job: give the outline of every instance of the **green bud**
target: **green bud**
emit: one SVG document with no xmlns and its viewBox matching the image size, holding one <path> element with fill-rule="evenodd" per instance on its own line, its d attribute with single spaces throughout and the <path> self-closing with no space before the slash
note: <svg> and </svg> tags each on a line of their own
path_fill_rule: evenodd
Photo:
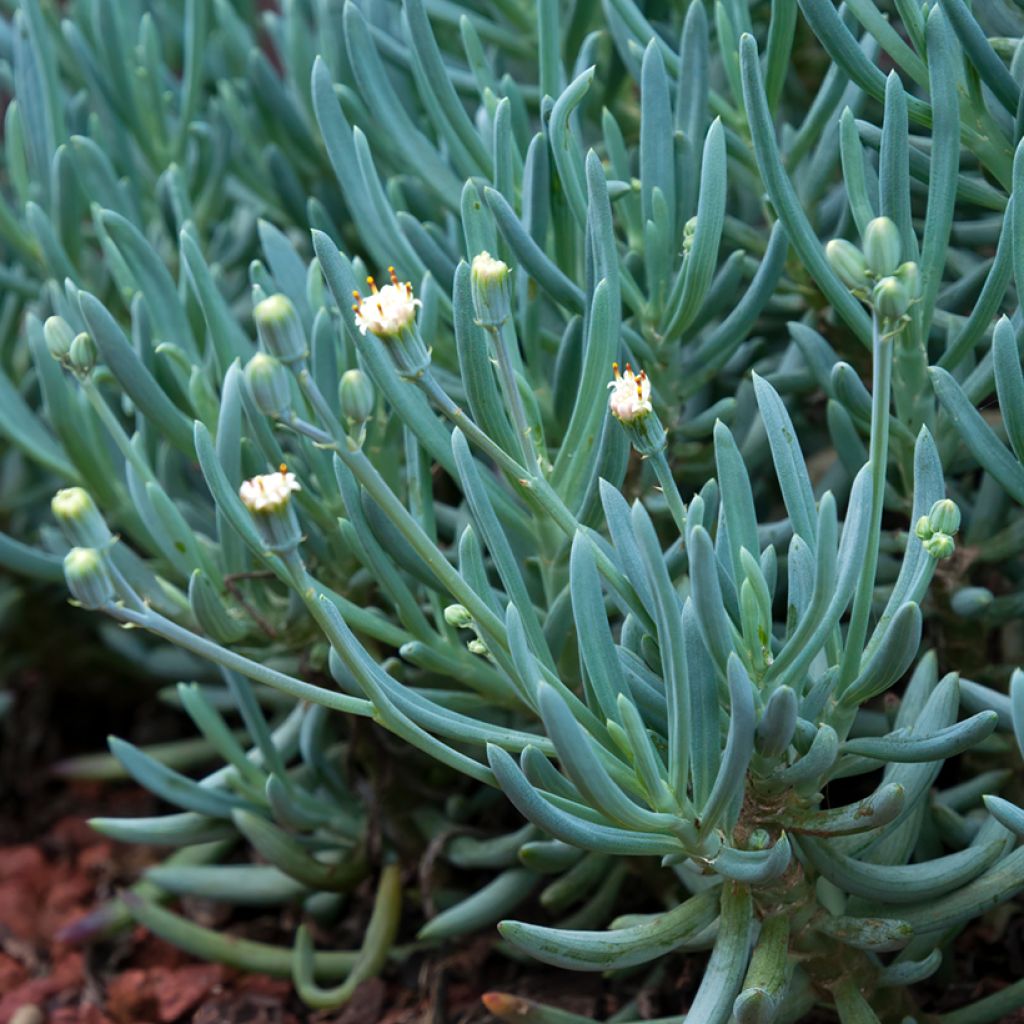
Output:
<svg viewBox="0 0 1024 1024">
<path fill-rule="evenodd" d="M 905 314 L 910 304 L 910 296 L 902 283 L 894 275 L 881 278 L 872 291 L 871 302 L 877 313 L 883 318 L 889 320 L 897 320 Z"/>
<path fill-rule="evenodd" d="M 927 518 L 930 529 L 934 533 L 943 533 L 951 536 L 959 530 L 962 516 L 956 503 L 949 499 L 941 499 L 932 505 Z"/>
<path fill-rule="evenodd" d="M 747 842 L 747 848 L 751 850 L 760 850 L 767 849 L 771 844 L 771 837 L 769 832 L 761 828 L 757 828 L 751 832 Z"/>
<path fill-rule="evenodd" d="M 471 285 L 473 302 L 477 320 L 480 325 L 489 328 L 497 328 L 509 317 L 511 310 L 510 290 L 508 281 L 510 270 L 506 263 L 492 257 L 488 252 L 484 251 L 474 257 L 471 270 Z"/>
<path fill-rule="evenodd" d="M 342 375 L 338 389 L 339 406 L 344 417 L 352 423 L 361 424 L 370 419 L 373 413 L 375 401 L 374 389 L 371 381 L 365 373 L 358 369 L 350 369 Z"/>
<path fill-rule="evenodd" d="M 116 597 L 112 581 L 99 552 L 93 548 L 73 547 L 65 557 L 63 564 L 65 579 L 73 598 L 84 607 L 90 609 L 100 609 L 112 603 Z"/>
<path fill-rule="evenodd" d="M 847 287 L 852 290 L 866 290 L 868 286 L 867 266 L 863 253 L 850 241 L 843 239 L 833 239 L 826 244 L 826 256 L 832 268 Z"/>
<path fill-rule="evenodd" d="M 483 641 L 479 639 L 474 639 L 467 644 L 467 648 L 473 655 L 485 656 L 490 653 L 487 644 Z"/>
<path fill-rule="evenodd" d="M 103 548 L 112 541 L 112 535 L 103 517 L 90 495 L 85 489 L 76 486 L 59 490 L 51 501 L 51 510 L 69 541 L 84 548 Z"/>
<path fill-rule="evenodd" d="M 69 352 L 69 362 L 73 370 L 81 376 L 86 376 L 94 369 L 97 359 L 97 351 L 95 343 L 89 334 L 83 332 L 77 335 L 72 341 Z"/>
<path fill-rule="evenodd" d="M 474 621 L 472 616 L 466 608 L 460 604 L 453 604 L 448 606 L 444 610 L 444 618 L 448 624 L 457 629 L 463 629 L 471 627 Z"/>
<path fill-rule="evenodd" d="M 955 543 L 952 537 L 943 533 L 937 533 L 923 543 L 923 545 L 928 554 L 937 560 L 941 560 L 951 557 L 955 550 Z"/>
<path fill-rule="evenodd" d="M 308 348 L 304 330 L 298 314 L 290 299 L 285 294 L 277 293 L 259 302 L 254 308 L 253 315 L 260 341 L 267 352 L 278 357 L 281 361 L 287 364 L 304 361 L 308 355 Z"/>
<path fill-rule="evenodd" d="M 922 515 L 916 522 L 914 530 L 916 536 L 923 541 L 928 539 L 932 536 L 934 531 L 932 529 L 927 515 Z"/>
<path fill-rule="evenodd" d="M 868 269 L 879 278 L 892 275 L 900 264 L 901 246 L 899 231 L 895 223 L 889 217 L 878 217 L 869 222 L 864 232 L 863 241 L 863 252 Z"/>
<path fill-rule="evenodd" d="M 894 275 L 901 283 L 912 301 L 921 297 L 921 283 L 919 265 L 912 261 L 906 261 L 898 267 Z"/>
<path fill-rule="evenodd" d="M 45 322 L 43 327 L 44 339 L 47 348 L 54 359 L 62 362 L 66 361 L 69 356 L 74 337 L 74 332 L 70 325 L 61 316 L 50 316 Z"/>
<path fill-rule="evenodd" d="M 244 373 L 245 379 L 256 405 L 263 414 L 275 420 L 286 418 L 291 409 L 291 386 L 288 372 L 277 358 L 260 351 L 252 357 L 246 365 Z"/>
<path fill-rule="evenodd" d="M 690 218 L 685 222 L 683 230 L 682 251 L 684 255 L 688 255 L 693 245 L 697 224 L 697 219 L 695 216 Z"/>
</svg>

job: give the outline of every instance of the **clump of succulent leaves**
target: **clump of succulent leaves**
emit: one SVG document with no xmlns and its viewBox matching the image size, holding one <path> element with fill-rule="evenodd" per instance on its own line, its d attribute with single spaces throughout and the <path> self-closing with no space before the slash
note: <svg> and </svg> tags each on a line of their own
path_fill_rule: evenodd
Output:
<svg viewBox="0 0 1024 1024">
<path fill-rule="evenodd" d="M 1024 287 L 1021 12 L 1006 5 L 797 3 L 639 6 L 631 0 L 479 4 L 290 2 L 260 17 L 247 3 L 7 5 L 0 51 L 11 101 L 5 118 L 0 319 L 3 566 L 42 585 L 64 579 L 74 602 L 105 617 L 104 641 L 148 678 L 181 680 L 166 696 L 192 720 L 202 741 L 149 751 L 114 738 L 116 762 L 174 809 L 154 818 L 95 821 L 110 836 L 169 847 L 168 859 L 78 928 L 81 935 L 135 920 L 199 956 L 288 977 L 310 1006 L 338 1006 L 389 961 L 496 925 L 508 948 L 569 970 L 622 973 L 701 958 L 688 1022 L 787 1022 L 831 1006 L 843 1022 L 930 1020 L 927 979 L 957 976 L 957 934 L 1024 890 L 1021 795 L 1024 441 L 1020 290 Z M 292 947 L 230 938 L 163 905 L 174 894 L 304 910 Z M 1024 1004 L 1024 983 L 1005 977 L 995 993 L 938 1017 L 949 1024 L 995 1021 Z M 327 935 L 350 899 L 366 905 L 360 949 L 315 949 L 310 923 Z M 494 994 L 486 1005 L 508 1019 L 565 1020 L 553 1009 Z M 201 778 L 190 768 L 213 753 L 223 765 Z"/>
</svg>

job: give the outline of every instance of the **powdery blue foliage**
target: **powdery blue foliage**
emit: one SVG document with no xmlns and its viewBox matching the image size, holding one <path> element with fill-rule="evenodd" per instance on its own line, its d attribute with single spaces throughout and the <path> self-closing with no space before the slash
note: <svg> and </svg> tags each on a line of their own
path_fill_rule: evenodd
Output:
<svg viewBox="0 0 1024 1024">
<path fill-rule="evenodd" d="M 494 926 L 516 950 L 568 970 L 621 971 L 677 953 L 711 951 L 687 1024 L 790 1022 L 827 1005 L 845 1022 L 922 1019 L 915 985 L 938 971 L 963 927 L 1024 889 L 1024 814 L 1007 785 L 1024 741 L 1024 678 L 1019 671 L 1024 488 L 1020 289 L 1024 278 L 1020 11 L 1000 4 L 800 1 L 667 4 L 292 0 L 258 18 L 245 2 L 35 4 L 27 0 L 4 21 L 0 49 L 10 92 L 3 146 L 0 430 L 7 442 L 0 563 L 18 575 L 67 585 L 74 601 L 125 627 L 101 635 L 149 676 L 186 680 L 171 695 L 224 766 L 198 779 L 185 759 L 111 740 L 114 758 L 175 810 L 158 818 L 95 821 L 108 836 L 176 848 L 142 883 L 83 927 L 99 930 L 133 918 L 199 956 L 291 977 L 310 1006 L 335 1006 L 407 948 L 416 901 L 398 867 L 425 855 L 444 864 L 452 890 L 424 893 L 426 945 Z M 160 905 L 171 893 L 302 909 L 328 925 L 349 893 L 372 875 L 377 889 L 361 950 L 319 953 L 302 926 L 291 949 L 230 940 Z M 941 1018 L 947 1024 L 993 1021 L 1024 1003 L 1024 982 L 1009 987 Z M 504 835 L 490 825 L 508 800 L 523 824 Z"/>
</svg>

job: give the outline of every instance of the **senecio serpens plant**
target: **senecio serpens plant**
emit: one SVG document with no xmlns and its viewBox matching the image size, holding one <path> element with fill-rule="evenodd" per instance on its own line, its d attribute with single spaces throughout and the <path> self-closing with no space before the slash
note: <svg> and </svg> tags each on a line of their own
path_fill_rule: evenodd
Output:
<svg viewBox="0 0 1024 1024">
<path fill-rule="evenodd" d="M 286 675 L 236 650 L 237 623 L 193 574 L 189 607 L 206 636 L 161 611 L 129 570 L 94 503 L 80 487 L 59 491 L 52 508 L 72 544 L 63 566 L 74 599 L 316 706 L 373 717 L 397 735 L 481 782 L 499 786 L 538 831 L 536 859 L 581 865 L 591 856 L 657 856 L 689 894 L 663 914 L 626 916 L 606 931 L 564 930 L 511 921 L 499 925 L 505 939 L 544 961 L 579 970 L 632 967 L 675 949 L 712 950 L 688 1020 L 757 1020 L 800 1016 L 828 991 L 846 1020 L 908 1011 L 904 986 L 935 971 L 951 930 L 1024 886 L 1024 849 L 1014 847 L 1022 813 L 1009 805 L 970 828 L 962 850 L 907 863 L 922 842 L 927 796 L 944 759 L 978 745 L 998 724 L 994 709 L 957 721 L 958 677 L 938 678 L 934 654 L 920 658 L 886 734 L 857 728 L 858 711 L 912 668 L 921 641 L 920 603 L 939 560 L 952 556 L 960 512 L 942 493 L 942 473 L 930 435 L 922 430 L 915 449 L 914 527 L 886 608 L 871 627 L 889 421 L 889 366 L 919 289 L 916 264 L 900 264 L 896 225 L 882 217 L 867 224 L 864 254 L 848 245 L 830 249 L 840 269 L 871 301 L 876 382 L 868 464 L 856 475 L 842 528 L 830 493 L 815 501 L 791 422 L 776 391 L 759 377 L 755 387 L 788 517 L 787 540 L 762 541 L 745 466 L 727 427 L 714 427 L 718 479 L 684 506 L 665 461 L 666 436 L 646 374 L 616 369 L 607 406 L 634 446 L 655 468 L 678 531 L 667 555 L 643 503 L 628 504 L 614 483 L 595 481 L 609 539 L 583 524 L 551 483 L 516 384 L 508 266 L 483 252 L 460 271 L 456 316 L 468 281 L 476 323 L 489 338 L 517 448 L 508 452 L 452 401 L 434 375 L 411 286 L 396 280 L 355 299 L 353 324 L 391 356 L 399 374 L 453 421 L 452 453 L 470 513 L 453 566 L 432 537 L 429 495 L 420 488 L 420 515 L 400 500 L 364 451 L 374 389 L 360 370 L 341 377 L 337 413 L 314 379 L 300 315 L 283 293 L 260 299 L 253 312 L 265 352 L 249 359 L 244 383 L 260 412 L 326 454 L 358 541 L 412 636 L 401 654 L 449 665 L 482 699 L 466 703 L 401 683 L 354 632 L 375 636 L 369 622 L 311 572 L 298 505 L 319 484 L 314 464 L 300 478 L 284 466 L 231 488 L 204 425 L 196 423 L 195 448 L 220 513 L 326 637 L 339 694 Z M 121 742 L 114 749 L 141 782 L 211 819 L 224 814 L 284 873 L 299 880 L 353 871 L 352 860 L 327 865 L 287 840 L 250 799 L 266 792 L 271 814 L 344 834 L 346 824 L 298 780 L 247 760 L 212 707 L 194 690 L 182 692 L 186 708 L 236 768 L 205 787 L 189 782 Z M 300 930 L 294 968 L 300 989 L 313 1004 L 337 1002 L 380 958 L 397 927 L 397 874 L 385 866 L 363 955 L 338 991 L 317 988 L 308 934 Z M 516 525 L 537 537 L 537 579 L 529 581 L 501 519 L 494 484 L 471 448 L 493 460 L 517 498 Z M 95 367 L 91 340 L 53 317 L 44 326 L 50 348 L 87 388 Z M 844 806 L 822 806 L 825 783 L 876 771 L 883 776 L 869 796 Z M 318 259 L 340 303 L 351 290 L 343 258 L 319 235 Z M 574 629 L 585 685 L 580 696 L 558 670 L 566 635 Z M 424 579 L 441 614 L 428 622 L 402 571 Z M 390 557 L 365 521 L 360 489 L 387 523 Z M 787 565 L 784 623 L 772 621 L 781 558 Z M 551 601 L 556 630 L 540 621 L 530 583 Z M 487 549 L 500 591 L 491 583 L 482 552 Z M 518 726 L 498 723 L 507 708 Z"/>
<path fill-rule="evenodd" d="M 30 579 L 64 577 L 75 601 L 137 631 L 107 642 L 183 679 L 174 696 L 224 766 L 197 781 L 179 769 L 189 763 L 111 740 L 123 769 L 178 810 L 155 818 L 96 821 L 109 835 L 178 849 L 80 932 L 134 919 L 199 956 L 291 977 L 310 1006 L 337 1006 L 390 959 L 497 923 L 507 950 L 571 969 L 623 972 L 675 952 L 708 954 L 688 1023 L 791 1021 L 828 1006 L 845 1022 L 925 1020 L 914 984 L 955 966 L 952 942 L 968 923 L 1024 890 L 1024 810 L 1002 795 L 1024 740 L 1024 674 L 964 656 L 994 687 L 956 675 L 964 621 L 987 640 L 1020 617 L 1024 433 L 1019 296 L 1024 285 L 1021 14 L 987 9 L 984 29 L 960 0 L 921 7 L 898 0 L 899 30 L 872 4 L 802 0 L 800 10 L 829 68 L 808 106 L 806 85 L 790 80 L 798 7 L 776 0 L 764 33 L 743 3 L 689 4 L 653 25 L 631 0 L 576 4 L 564 29 L 555 0 L 459 10 L 412 0 L 399 4 L 292 3 L 263 21 L 279 58 L 279 76 L 237 4 L 187 3 L 183 38 L 164 48 L 158 22 L 132 4 L 81 3 L 61 26 L 28 1 L 0 41 L 14 74 L 3 151 L 16 204 L 0 203 L 0 237 L 14 266 L 4 301 L 0 420 L 19 494 L 0 562 Z M 222 935 L 160 905 L 168 893 L 301 908 L 325 928 L 369 878 L 376 888 L 359 951 L 317 951 L 305 925 L 291 949 Z M 992 1021 L 1024 1004 L 1024 981 L 1009 985 L 941 1018 L 946 1024 Z M 415 861 L 425 921 L 414 944 L 397 945 L 411 890 L 401 868 Z M 487 1006 L 508 1019 L 565 1022 L 563 1012 L 494 993 Z M 526 823 L 495 835 L 503 793 Z M 55 533 L 36 502 L 57 483 Z M 978 411 L 996 391 L 1002 421 Z M 793 423 L 821 469 L 811 476 Z M 467 893 L 466 870 L 490 880 Z"/>
<path fill-rule="evenodd" d="M 287 467 L 246 480 L 234 495 L 202 423 L 196 425 L 196 449 L 219 510 L 266 567 L 303 605 L 330 644 L 332 674 L 346 696 L 314 687 L 250 660 L 226 642 L 231 617 L 193 587 L 191 606 L 208 639 L 157 610 L 117 563 L 113 538 L 86 491 L 61 490 L 52 507 L 74 546 L 63 562 L 74 599 L 313 704 L 373 717 L 399 736 L 481 782 L 499 786 L 546 839 L 544 851 L 659 857 L 691 894 L 665 913 L 620 918 L 609 931 L 564 930 L 505 920 L 499 927 L 506 940 L 548 963 L 587 971 L 635 966 L 676 948 L 713 950 L 687 1019 L 758 1021 L 803 1013 L 827 990 L 847 1020 L 883 1014 L 903 1012 L 904 986 L 935 971 L 950 930 L 1024 886 L 1024 853 L 1010 828 L 1022 813 L 1009 806 L 978 824 L 958 851 L 908 864 L 921 840 L 926 796 L 944 759 L 977 745 L 996 728 L 998 712 L 987 709 L 957 723 L 957 676 L 938 678 L 934 655 L 920 659 L 886 735 L 859 735 L 858 710 L 904 675 L 919 654 L 922 600 L 938 561 L 953 553 L 960 512 L 942 493 L 942 470 L 927 430 L 916 442 L 914 529 L 888 603 L 872 629 L 868 619 L 879 548 L 892 352 L 919 291 L 917 266 L 899 261 L 897 227 L 881 217 L 867 224 L 864 255 L 850 245 L 831 249 L 843 273 L 871 298 L 875 364 L 870 459 L 854 480 L 842 529 L 831 494 L 815 502 L 789 416 L 769 383 L 754 380 L 788 517 L 788 544 L 761 542 L 746 470 L 728 428 L 714 427 L 718 480 L 684 506 L 665 461 L 666 436 L 645 374 L 616 368 L 608 408 L 660 479 L 679 534 L 667 557 L 643 503 L 629 504 L 608 480 L 595 481 L 610 541 L 581 522 L 549 480 L 516 382 L 508 266 L 481 252 L 469 273 L 475 322 L 489 338 L 517 448 L 508 452 L 454 403 L 434 376 L 411 285 L 397 280 L 355 298 L 353 323 L 387 350 L 399 373 L 453 422 L 452 452 L 472 521 L 462 528 L 456 569 L 418 516 L 399 499 L 364 451 L 373 388 L 358 369 L 341 377 L 337 414 L 313 378 L 302 319 L 283 293 L 261 299 L 253 311 L 265 353 L 251 357 L 244 376 L 254 403 L 270 418 L 327 453 L 351 522 L 360 520 L 359 488 L 389 522 L 391 560 L 370 530 L 359 539 L 409 631 L 440 661 L 462 662 L 461 646 L 481 662 L 479 677 L 465 666 L 460 673 L 485 701 L 465 714 L 437 694 L 403 686 L 355 635 L 369 625 L 309 570 L 296 503 L 314 487 L 312 466 L 305 487 Z M 271 779 L 236 750 L 234 784 L 200 790 L 119 743 L 128 770 L 169 795 L 182 786 L 203 797 L 202 807 L 232 814 L 240 829 L 285 871 L 300 854 L 247 807 L 246 791 Z M 471 448 L 494 461 L 519 500 L 518 525 L 537 536 L 538 578 L 528 581 L 496 508 L 494 485 Z M 70 341 L 67 324 L 53 318 L 45 325 L 51 348 L 85 381 L 93 371 L 86 335 Z M 826 782 L 873 772 L 883 764 L 883 776 L 872 794 L 847 806 L 822 807 Z M 367 943 L 395 932 L 395 874 L 384 868 Z M 571 622 L 586 683 L 581 697 L 564 681 L 557 664 Z M 428 580 L 442 615 L 429 625 L 399 574 L 404 568 Z M 318 259 L 340 302 L 351 289 L 341 256 L 319 235 Z M 300 931 L 294 971 L 313 1003 L 341 997 L 315 988 L 308 935 Z M 194 692 L 187 704 L 201 729 L 232 751 L 216 715 Z M 290 815 L 330 818 L 311 791 L 279 795 Z M 540 622 L 529 582 L 550 600 L 565 593 L 555 631 Z M 782 556 L 788 564 L 784 624 L 772 621 Z M 499 708 L 515 710 L 518 729 L 494 721 Z M 489 581 L 482 548 L 488 549 L 502 596 Z M 380 965 L 374 948 L 358 964 Z"/>
</svg>

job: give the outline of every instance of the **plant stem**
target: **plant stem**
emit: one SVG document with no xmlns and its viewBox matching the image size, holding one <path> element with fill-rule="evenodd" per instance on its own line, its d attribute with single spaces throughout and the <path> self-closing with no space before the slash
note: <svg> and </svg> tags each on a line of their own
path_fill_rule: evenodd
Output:
<svg viewBox="0 0 1024 1024">
<path fill-rule="evenodd" d="M 80 382 L 88 400 L 107 429 L 122 455 L 136 470 L 144 482 L 157 482 L 155 475 L 145 460 L 140 457 L 133 447 L 130 439 L 94 382 L 88 378 L 82 378 Z"/>
<path fill-rule="evenodd" d="M 531 430 L 527 422 L 525 411 L 516 376 L 502 332 L 497 327 L 487 326 L 487 332 L 491 337 L 498 364 L 500 378 L 506 401 L 511 413 L 525 464 L 533 474 L 538 475 L 540 471 L 531 437 Z"/>
<path fill-rule="evenodd" d="M 297 699 L 323 705 L 332 709 L 366 717 L 372 716 L 372 708 L 368 701 L 301 681 L 229 650 L 174 623 L 150 609 L 140 613 L 128 608 L 112 607 L 105 610 L 116 620 L 138 626 L 208 660 Z"/>
<path fill-rule="evenodd" d="M 670 512 L 685 542 L 686 510 L 663 448 L 650 456 L 649 460 L 654 470 L 669 507 Z"/>
<path fill-rule="evenodd" d="M 428 373 L 418 380 L 425 392 L 449 419 L 462 429 L 466 436 L 519 482 L 526 497 L 541 507 L 554 521 L 570 541 L 582 526 L 543 475 L 529 473 L 514 459 L 505 452 L 460 409 Z M 625 577 L 596 543 L 592 543 L 595 558 L 600 571 L 643 623 L 653 629 L 650 618 Z"/>
<path fill-rule="evenodd" d="M 872 315 L 873 359 L 873 391 L 869 462 L 872 474 L 871 521 L 863 564 L 854 597 L 837 690 L 840 694 L 852 682 L 860 667 L 869 622 L 879 549 L 888 453 L 893 342 L 892 335 L 884 335 L 880 332 L 877 314 Z"/>
<path fill-rule="evenodd" d="M 530 472 L 517 460 L 506 452 L 457 405 L 438 383 L 435 377 L 428 370 L 415 380 L 427 397 L 434 402 L 443 414 L 462 430 L 469 440 L 492 459 L 495 463 L 516 480 L 523 481 L 536 474 Z"/>
</svg>

